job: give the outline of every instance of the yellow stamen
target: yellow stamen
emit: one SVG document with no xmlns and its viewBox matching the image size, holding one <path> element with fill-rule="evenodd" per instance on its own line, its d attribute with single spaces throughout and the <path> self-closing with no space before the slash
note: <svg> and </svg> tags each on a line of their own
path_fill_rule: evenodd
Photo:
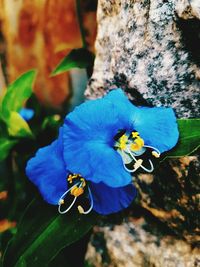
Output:
<svg viewBox="0 0 200 267">
<path fill-rule="evenodd" d="M 80 206 L 77 207 L 80 214 L 83 214 L 84 212 L 84 208 L 83 210 L 82 206 L 78 205 Z"/>
<path fill-rule="evenodd" d="M 130 150 L 136 151 L 140 150 L 144 145 L 144 140 L 140 137 L 139 136 L 135 139 L 137 140 L 134 140 L 134 144 L 133 142 L 130 147 L 132 149 Z"/>
<path fill-rule="evenodd" d="M 73 179 L 79 178 L 81 176 L 78 174 L 72 174 L 74 175 L 70 174 L 67 179 L 71 185 L 72 181 L 73 183 Z"/>
<path fill-rule="evenodd" d="M 80 181 L 82 182 L 82 186 L 80 187 L 84 188 L 86 186 L 86 182 L 84 178 L 81 178 Z"/>
<path fill-rule="evenodd" d="M 125 134 L 121 136 L 119 140 L 119 147 L 121 150 L 125 150 L 126 149 L 126 145 L 128 140 L 128 136 L 126 136 Z"/>
<path fill-rule="evenodd" d="M 156 158 L 159 158 L 160 156 L 156 151 L 152 151 L 152 155 Z"/>
<path fill-rule="evenodd" d="M 133 138 L 137 138 L 139 135 L 139 133 L 137 132 L 132 132 L 132 136 Z"/>
<path fill-rule="evenodd" d="M 73 195 L 75 197 L 77 197 L 84 193 L 84 189 L 81 187 L 79 187 L 75 186 L 75 188 L 74 186 L 70 192 L 72 196 Z"/>
</svg>

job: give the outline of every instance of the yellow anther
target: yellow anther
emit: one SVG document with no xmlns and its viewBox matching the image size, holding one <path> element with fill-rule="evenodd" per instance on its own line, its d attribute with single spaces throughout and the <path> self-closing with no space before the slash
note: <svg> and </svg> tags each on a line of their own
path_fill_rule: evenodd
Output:
<svg viewBox="0 0 200 267">
<path fill-rule="evenodd" d="M 59 202 L 60 205 L 63 205 L 64 203 L 64 199 L 60 199 Z"/>
<path fill-rule="evenodd" d="M 78 174 L 72 174 L 74 175 L 71 174 L 69 175 L 67 181 L 68 179 L 69 183 L 72 183 L 74 181 L 72 180 L 80 177 L 80 175 Z"/>
<path fill-rule="evenodd" d="M 152 155 L 156 158 L 159 158 L 160 157 L 159 153 L 155 152 L 157 151 L 152 151 Z"/>
<path fill-rule="evenodd" d="M 78 187 L 76 186 L 72 188 L 70 192 L 72 196 L 73 195 L 75 197 L 77 197 L 84 193 L 84 189 L 82 187 Z"/>
<path fill-rule="evenodd" d="M 119 145 L 119 147 L 121 150 L 125 150 L 126 148 L 126 143 L 122 143 L 122 141 Z"/>
<path fill-rule="evenodd" d="M 131 147 L 130 145 L 131 150 L 136 151 L 140 150 L 144 145 L 144 140 L 140 137 L 138 136 L 131 145 Z"/>
<path fill-rule="evenodd" d="M 83 210 L 82 206 L 78 205 L 80 206 L 77 207 L 80 214 L 83 214 L 84 212 L 84 208 Z"/>
<path fill-rule="evenodd" d="M 139 133 L 137 132 L 132 132 L 132 137 L 135 138 L 139 136 Z"/>
<path fill-rule="evenodd" d="M 134 165 L 134 169 L 135 167 L 136 169 L 140 167 L 142 165 L 143 161 L 142 159 L 138 159 L 135 163 Z"/>
<path fill-rule="evenodd" d="M 129 141 L 128 140 L 128 136 L 124 134 L 124 136 L 123 134 L 120 138 L 120 141 L 125 142 Z"/>
<path fill-rule="evenodd" d="M 128 136 L 126 136 L 125 134 L 121 136 L 119 140 L 119 147 L 121 150 L 125 150 L 126 149 L 126 145 L 128 141 Z"/>
<path fill-rule="evenodd" d="M 72 183 L 72 179 L 73 181 L 72 176 L 71 174 L 70 174 L 67 179 L 69 182 L 70 183 Z"/>
<path fill-rule="evenodd" d="M 82 182 L 82 186 L 80 187 L 84 188 L 86 186 L 86 182 L 84 178 L 81 178 L 80 181 Z"/>
</svg>

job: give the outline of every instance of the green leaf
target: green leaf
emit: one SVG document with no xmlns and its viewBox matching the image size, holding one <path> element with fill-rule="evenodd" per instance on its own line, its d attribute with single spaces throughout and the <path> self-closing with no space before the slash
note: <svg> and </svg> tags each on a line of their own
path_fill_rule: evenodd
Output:
<svg viewBox="0 0 200 267">
<path fill-rule="evenodd" d="M 0 161 L 4 160 L 8 155 L 11 149 L 17 142 L 16 140 L 10 140 L 6 138 L 0 138 Z"/>
<path fill-rule="evenodd" d="M 30 70 L 22 75 L 10 85 L 9 85 L 5 95 L 1 104 L 1 118 L 6 124 L 8 128 L 8 131 L 9 135 L 17 137 L 32 137 L 32 133 L 29 127 L 29 126 L 23 118 L 18 113 L 23 106 L 24 102 L 31 96 L 32 92 L 33 81 L 34 81 L 36 75 L 36 71 L 34 70 Z"/>
<path fill-rule="evenodd" d="M 73 49 L 58 65 L 52 73 L 52 77 L 53 76 L 60 74 L 69 70 L 73 68 L 86 68 L 89 66 L 93 65 L 94 60 L 94 56 L 91 52 L 84 48 L 79 48 L 81 49 Z"/>
<path fill-rule="evenodd" d="M 19 137 L 33 137 L 31 130 L 29 126 L 25 120 L 19 115 L 20 114 L 16 112 L 12 112 L 9 114 L 9 118 L 7 119 L 8 131 L 8 132 L 10 136 Z"/>
<path fill-rule="evenodd" d="M 188 155 L 192 153 L 197 150 L 200 146 L 200 119 L 179 119 L 178 121 L 177 119 L 179 129 L 179 133 L 180 135 L 178 143 L 175 148 L 170 151 L 166 153 L 166 157 L 179 157 Z"/>
<path fill-rule="evenodd" d="M 46 204 L 42 201 L 34 200 L 26 211 L 18 228 L 18 231 L 13 240 L 9 244 L 3 259 L 3 267 L 20 267 L 24 266 L 29 267 L 46 267 L 63 248 L 79 239 L 90 230 L 97 220 L 97 215 L 93 213 L 86 215 L 81 215 L 76 211 L 64 215 L 60 215 L 55 207 Z"/>
<path fill-rule="evenodd" d="M 46 116 L 41 126 L 42 131 L 43 130 L 48 127 L 55 128 L 59 128 L 57 127 L 61 125 L 61 116 L 59 114 L 55 114 L 55 115 Z"/>
<path fill-rule="evenodd" d="M 2 112 L 2 116 L 5 120 L 10 117 L 9 116 L 11 111 L 15 111 L 18 112 L 22 107 L 25 101 L 31 96 L 32 92 L 32 86 L 36 75 L 36 71 L 35 70 L 31 70 L 23 74 L 11 84 L 8 87 L 5 95 L 2 102 L 2 108 L 1 106 Z"/>
</svg>

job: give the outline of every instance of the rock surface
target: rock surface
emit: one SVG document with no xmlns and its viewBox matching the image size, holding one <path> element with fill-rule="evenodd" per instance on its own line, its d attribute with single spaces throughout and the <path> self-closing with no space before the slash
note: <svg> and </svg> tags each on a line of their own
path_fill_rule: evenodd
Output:
<svg viewBox="0 0 200 267">
<path fill-rule="evenodd" d="M 149 105 L 158 105 L 172 106 L 176 111 L 178 117 L 195 117 L 200 115 L 200 98 L 199 94 L 200 82 L 200 56 L 199 51 L 200 39 L 199 35 L 200 27 L 199 13 L 200 15 L 200 2 L 197 0 L 190 1 L 182 0 L 150 0 L 134 1 L 118 0 L 114 1 L 108 0 L 100 0 L 97 13 L 98 27 L 98 33 L 96 43 L 96 57 L 94 71 L 89 83 L 86 93 L 87 97 L 91 99 L 105 94 L 107 90 L 117 87 L 121 87 L 127 91 L 130 97 L 134 102 Z"/>
<path fill-rule="evenodd" d="M 88 84 L 86 95 L 89 99 L 94 99 L 102 96 L 112 89 L 119 87 L 123 88 L 133 103 L 139 105 L 152 106 L 172 106 L 175 110 L 177 117 L 182 118 L 200 117 L 200 56 L 199 51 L 200 39 L 199 35 L 200 29 L 200 0 L 194 0 L 137 0 L 133 1 L 117 0 L 99 0 L 97 15 L 98 23 L 98 31 L 96 43 L 96 57 L 93 74 Z M 135 225 L 130 214 L 129 222 L 116 226 L 96 228 L 88 248 L 87 259 L 92 266 L 124 266 L 132 267 L 136 266 L 175 267 L 187 267 L 200 266 L 200 252 L 193 248 L 200 242 L 199 218 L 200 188 L 199 176 L 200 172 L 199 156 L 192 156 L 179 159 L 166 160 L 151 174 L 140 174 L 133 179 L 138 191 L 138 204 L 147 211 L 173 233 L 173 237 L 166 235 L 161 236 L 159 231 L 151 233 L 143 231 L 143 224 Z M 104 243 L 104 249 L 101 254 L 93 242 L 99 235 L 103 235 Z M 134 235 L 130 234 L 130 229 L 134 229 Z"/>
<path fill-rule="evenodd" d="M 148 227 L 143 219 L 135 220 L 132 219 L 120 225 L 100 227 L 96 227 L 87 251 L 86 258 L 88 265 L 94 267 L 138 267 L 142 266 L 146 267 L 150 266 L 155 267 L 199 267 L 200 263 L 199 252 L 197 248 L 193 248 L 184 241 L 169 235 L 158 235 L 152 233 L 152 229 L 149 229 L 149 224 Z"/>
</svg>

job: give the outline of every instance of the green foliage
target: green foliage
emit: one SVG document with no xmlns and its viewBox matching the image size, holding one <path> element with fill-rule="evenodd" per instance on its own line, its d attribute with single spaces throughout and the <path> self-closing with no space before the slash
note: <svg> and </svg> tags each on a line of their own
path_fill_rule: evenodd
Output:
<svg viewBox="0 0 200 267">
<path fill-rule="evenodd" d="M 15 140 L 10 140 L 6 138 L 2 137 L 4 138 L 0 138 L 0 161 L 4 160 L 8 155 L 10 151 L 10 149 L 18 142 Z"/>
<path fill-rule="evenodd" d="M 32 86 L 36 75 L 36 71 L 35 70 L 31 70 L 23 74 L 10 85 L 8 86 L 7 91 L 3 99 L 1 108 L 2 116 L 5 119 L 9 119 L 10 115 L 11 112 L 16 111 L 14 112 L 19 112 L 21 108 L 22 108 L 25 101 L 31 96 L 32 92 Z"/>
<path fill-rule="evenodd" d="M 53 115 L 51 115 L 46 117 L 43 122 L 41 126 L 41 127 L 43 130 L 48 127 L 52 127 L 52 128 L 61 126 L 60 123 L 60 116 L 57 114 Z"/>
<path fill-rule="evenodd" d="M 180 134 L 178 143 L 175 148 L 170 151 L 166 154 L 166 157 L 179 157 L 187 155 L 189 155 L 197 150 L 200 146 L 200 119 L 180 119 L 178 120 L 179 134 Z"/>
<path fill-rule="evenodd" d="M 94 56 L 91 52 L 84 48 L 79 48 L 81 49 L 73 49 L 58 65 L 52 73 L 52 76 L 54 76 L 62 73 L 68 71 L 73 68 L 86 68 L 89 66 L 93 65 L 94 60 Z"/>
<path fill-rule="evenodd" d="M 31 130 L 28 124 L 18 113 L 23 106 L 25 101 L 31 96 L 33 83 L 36 75 L 36 71 L 32 70 L 23 74 L 10 85 L 8 87 L 6 93 L 1 102 L 0 109 L 1 113 L 0 114 L 0 131 L 1 135 L 0 142 L 0 161 L 4 160 L 8 156 L 10 151 L 13 146 L 17 144 L 17 139 L 12 139 L 9 137 L 16 137 L 14 138 L 23 137 L 33 137 Z"/>
<path fill-rule="evenodd" d="M 10 85 L 8 87 L 5 95 L 2 101 L 0 109 L 1 111 L 1 118 L 7 125 L 8 129 L 8 133 L 10 136 L 17 137 L 28 137 L 32 136 L 32 134 L 28 124 L 27 123 L 18 113 L 23 106 L 25 101 L 31 96 L 32 92 L 33 81 L 34 81 L 36 75 L 36 71 L 34 69 L 23 74 Z"/>
<path fill-rule="evenodd" d="M 86 233 L 89 231 L 96 221 L 98 217 L 95 213 L 91 213 L 87 216 L 81 215 L 76 211 L 68 213 L 67 215 L 59 215 L 56 209 L 53 207 L 37 200 L 34 200 L 30 205 L 25 213 L 21 222 L 18 227 L 18 231 L 9 245 L 6 251 L 3 262 L 3 267 L 20 267 L 24 266 L 33 267 L 37 266 L 45 267 L 49 266 L 49 264 L 62 249 L 81 238 Z"/>
<path fill-rule="evenodd" d="M 12 111 L 9 116 L 9 117 L 6 122 L 7 122 L 8 126 L 8 132 L 10 136 L 19 137 L 32 137 L 32 133 L 30 128 L 28 124 L 19 114 L 19 113 Z"/>
</svg>

